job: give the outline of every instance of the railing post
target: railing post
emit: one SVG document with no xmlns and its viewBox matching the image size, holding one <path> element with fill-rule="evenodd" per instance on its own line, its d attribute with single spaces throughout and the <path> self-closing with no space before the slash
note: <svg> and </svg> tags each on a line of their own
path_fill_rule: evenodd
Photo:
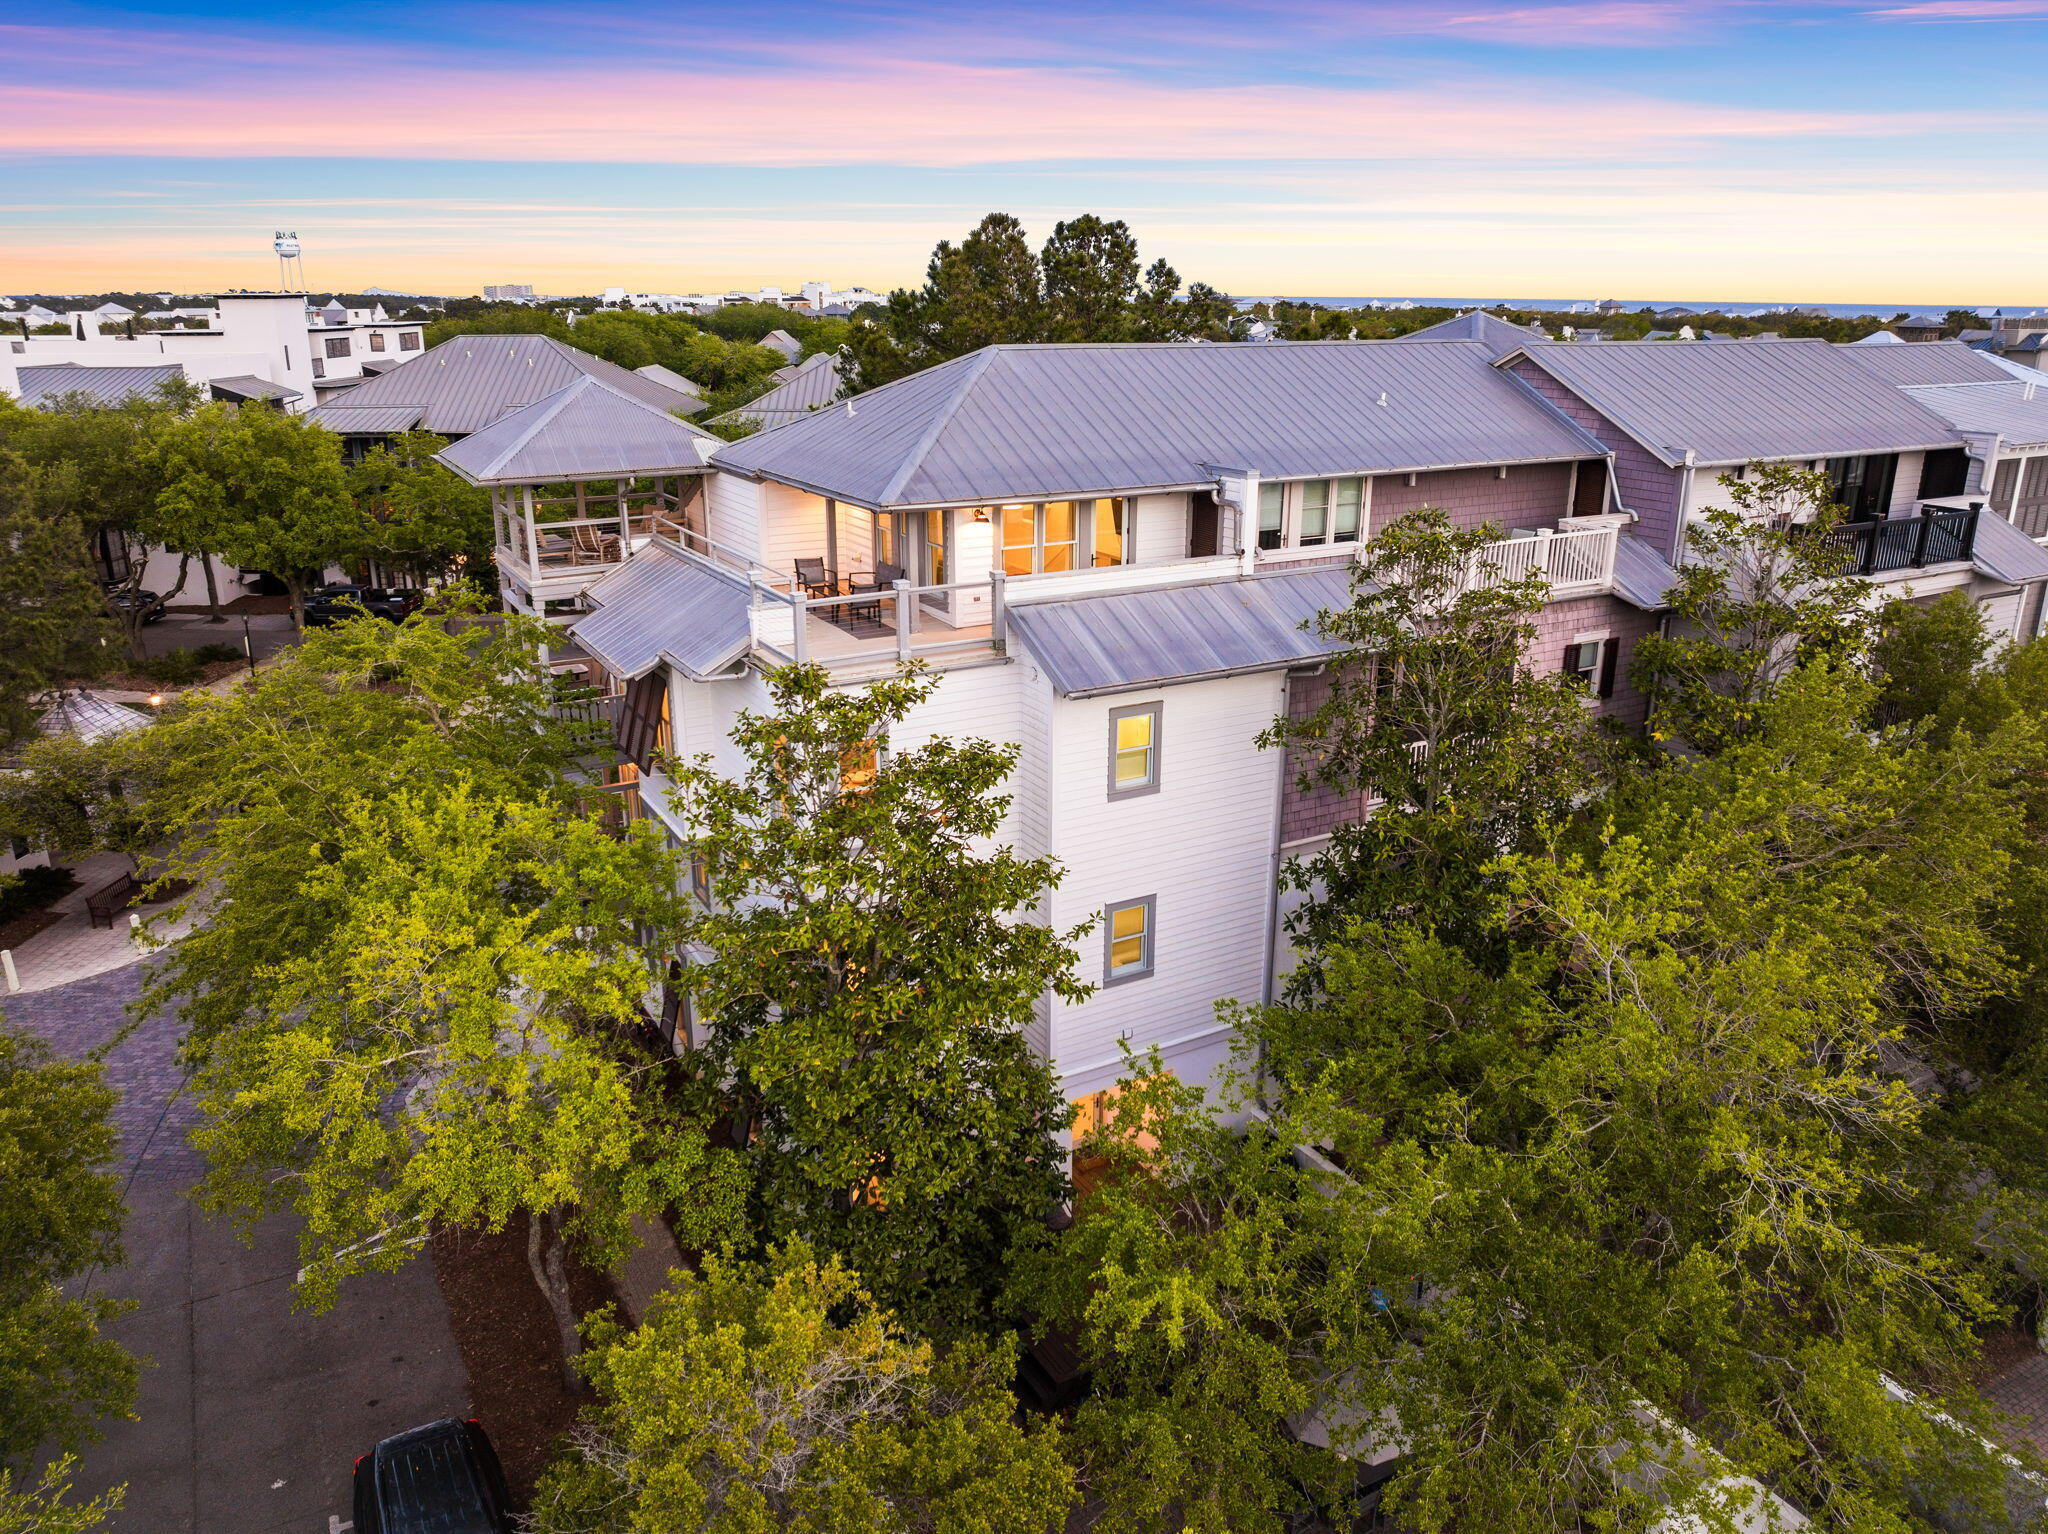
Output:
<svg viewBox="0 0 2048 1534">
<path fill-rule="evenodd" d="M 1960 514 L 1962 519 L 1959 558 L 1963 560 L 1972 559 L 1974 551 L 1974 539 L 1982 514 L 1981 510 L 1969 510 Z"/>
<path fill-rule="evenodd" d="M 896 605 L 896 645 L 899 661 L 906 663 L 911 659 L 911 637 L 914 625 L 914 609 L 911 597 L 911 585 L 906 579 L 898 579 L 892 583 Z"/>
<path fill-rule="evenodd" d="M 991 643 L 999 650 L 1003 649 L 1006 638 L 1006 572 L 994 569 L 990 572 L 991 592 Z"/>
<path fill-rule="evenodd" d="M 1915 533 L 1915 543 L 1913 561 L 1913 567 L 1920 568 L 1925 567 L 1928 541 L 1933 522 L 1932 518 L 1923 516 L 1917 520 L 1919 524 Z"/>
<path fill-rule="evenodd" d="M 803 600 L 792 591 L 790 598 L 792 606 L 792 652 L 797 663 L 804 664 L 808 657 L 807 628 L 808 609 Z"/>
</svg>

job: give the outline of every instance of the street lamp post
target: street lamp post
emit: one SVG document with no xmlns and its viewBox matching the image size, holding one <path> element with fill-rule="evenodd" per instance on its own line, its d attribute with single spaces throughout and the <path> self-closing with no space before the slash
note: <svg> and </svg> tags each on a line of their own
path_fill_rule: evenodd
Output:
<svg viewBox="0 0 2048 1534">
<path fill-rule="evenodd" d="M 253 654 L 253 642 L 248 614 L 246 612 L 241 615 L 244 632 L 244 647 L 250 673 L 253 675 L 257 669 Z"/>
</svg>

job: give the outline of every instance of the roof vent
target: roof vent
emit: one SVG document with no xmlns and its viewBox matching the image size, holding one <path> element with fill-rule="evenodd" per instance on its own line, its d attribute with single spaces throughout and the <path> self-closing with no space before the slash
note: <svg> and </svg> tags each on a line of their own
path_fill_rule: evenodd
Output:
<svg viewBox="0 0 2048 1534">
<path fill-rule="evenodd" d="M 1380 407 L 1385 408 L 1389 407 L 1389 397 L 1387 391 L 1381 391 L 1377 402 Z"/>
<path fill-rule="evenodd" d="M 846 409 L 846 413 L 849 418 L 854 417 L 856 413 L 854 401 L 850 398 L 845 401 Z"/>
</svg>

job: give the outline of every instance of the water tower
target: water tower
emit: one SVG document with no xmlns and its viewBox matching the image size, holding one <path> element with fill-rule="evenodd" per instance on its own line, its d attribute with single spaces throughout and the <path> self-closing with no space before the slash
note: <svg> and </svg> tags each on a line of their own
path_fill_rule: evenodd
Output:
<svg viewBox="0 0 2048 1534">
<path fill-rule="evenodd" d="M 300 242 L 295 232 L 277 231 L 274 238 L 274 248 L 280 263 L 280 290 L 288 292 L 304 292 L 304 284 Z"/>
</svg>

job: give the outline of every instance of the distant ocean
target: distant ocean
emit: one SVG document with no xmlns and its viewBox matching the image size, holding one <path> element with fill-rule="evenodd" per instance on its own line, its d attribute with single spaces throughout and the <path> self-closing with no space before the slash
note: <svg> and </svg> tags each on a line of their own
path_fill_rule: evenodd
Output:
<svg viewBox="0 0 2048 1534">
<path fill-rule="evenodd" d="M 1795 307 L 1821 310 L 1847 319 L 1869 314 L 1888 319 L 1897 313 L 1941 315 L 1952 307 L 1989 314 L 1995 306 L 2014 313 L 2032 313 L 2036 306 L 2024 305 L 1993 306 L 1961 301 L 1933 304 L 1883 303 L 1831 304 L 1789 300 L 1776 303 L 1682 299 L 1648 299 L 1624 298 L 1617 301 L 1627 310 L 1682 308 L 1734 315 L 1758 315 Z M 1405 304 L 1421 307 L 1488 308 L 1499 306 L 1546 312 L 1591 312 L 1594 303 L 1606 300 L 1480 297 L 1421 297 L 1417 296 L 1341 297 L 1302 295 L 1271 295 L 1262 297 L 1237 297 L 1240 305 L 1284 299 L 1336 308 L 1390 307 Z"/>
</svg>

